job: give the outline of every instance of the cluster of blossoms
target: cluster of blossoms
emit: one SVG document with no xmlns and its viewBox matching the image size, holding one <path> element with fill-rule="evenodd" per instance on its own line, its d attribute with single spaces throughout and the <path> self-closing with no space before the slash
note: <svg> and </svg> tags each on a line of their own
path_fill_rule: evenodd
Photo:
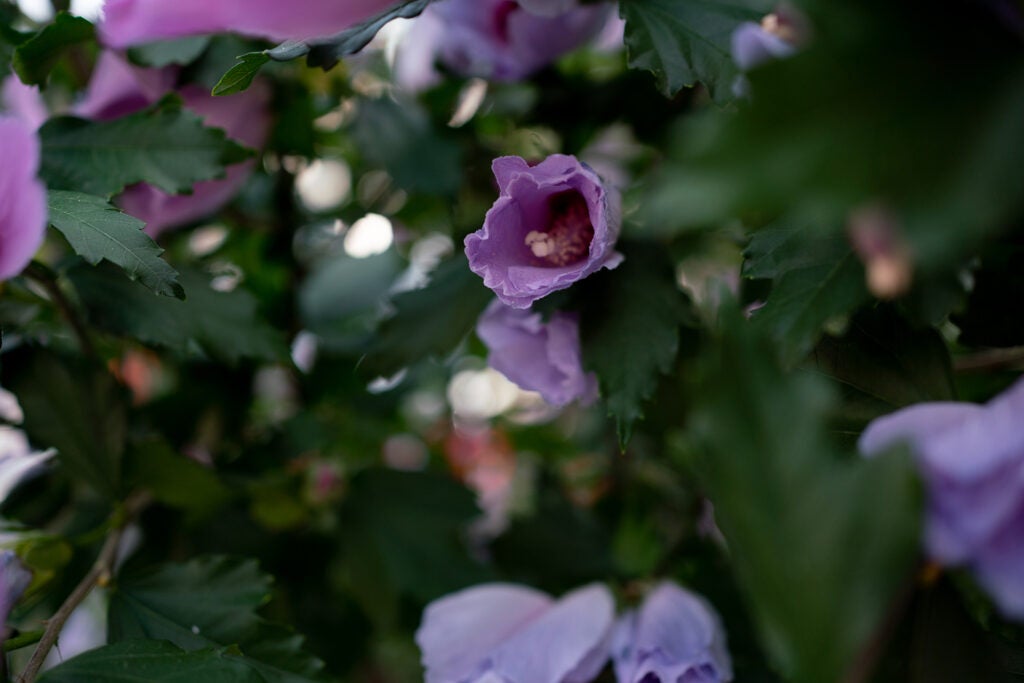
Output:
<svg viewBox="0 0 1024 683">
<path fill-rule="evenodd" d="M 506 584 L 489 584 L 473 587 L 435 601 L 427 607 L 415 639 L 421 649 L 426 683 L 586 683 L 595 679 L 611 657 L 619 683 L 722 683 L 732 680 L 732 669 L 719 616 L 703 598 L 670 582 L 662 582 L 647 595 L 641 606 L 615 620 L 613 596 L 605 586 L 596 583 L 574 590 L 558 600 L 528 587 Z"/>
</svg>

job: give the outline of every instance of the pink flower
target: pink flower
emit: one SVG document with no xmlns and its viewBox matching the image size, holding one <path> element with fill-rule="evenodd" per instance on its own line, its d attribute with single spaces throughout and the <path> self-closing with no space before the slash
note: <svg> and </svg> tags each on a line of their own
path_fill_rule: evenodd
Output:
<svg viewBox="0 0 1024 683">
<path fill-rule="evenodd" d="M 232 32 L 275 40 L 299 40 L 337 33 L 396 4 L 397 0 L 293 0 L 289 2 L 278 0 L 107 0 L 99 30 L 101 40 L 110 47 L 121 48 L 166 39 L 211 33 Z"/>
<path fill-rule="evenodd" d="M 128 213 L 146 222 L 146 232 L 153 237 L 170 228 L 187 224 L 213 213 L 231 200 L 245 183 L 252 171 L 255 162 L 248 161 L 230 167 L 225 178 L 197 183 L 191 195 L 170 195 L 149 185 L 141 184 L 130 187 L 117 199 L 117 203 Z M 158 70 L 133 67 L 113 52 L 105 52 L 100 56 L 84 99 L 75 108 L 75 113 L 91 118 L 110 119 L 132 113 L 152 104 L 173 89 L 177 71 L 173 68 Z M 189 109 L 203 117 L 206 125 L 224 129 L 228 136 L 255 149 L 261 147 L 269 131 L 269 89 L 258 81 L 247 91 L 233 95 L 214 98 L 205 89 L 192 85 L 185 86 L 178 91 Z"/>
<path fill-rule="evenodd" d="M 621 213 L 617 193 L 607 190 L 595 172 L 572 156 L 555 154 L 532 167 L 522 158 L 512 156 L 495 159 L 492 166 L 501 194 L 487 214 L 482 228 L 466 237 L 465 246 L 471 270 L 481 276 L 502 302 L 515 308 L 527 308 L 535 301 L 555 291 L 567 288 L 577 281 L 603 268 L 616 268 L 623 257 L 613 249 L 620 229 Z"/>
<path fill-rule="evenodd" d="M 26 267 L 43 242 L 47 223 L 46 189 L 37 177 L 40 159 L 40 147 L 38 139 L 30 125 L 15 118 L 0 116 L 0 187 L 0 279 L 6 279 L 18 274 Z"/>
</svg>

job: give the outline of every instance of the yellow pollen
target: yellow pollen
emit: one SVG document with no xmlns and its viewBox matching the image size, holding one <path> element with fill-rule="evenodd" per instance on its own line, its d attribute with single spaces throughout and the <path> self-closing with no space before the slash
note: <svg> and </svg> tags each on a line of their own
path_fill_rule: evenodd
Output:
<svg viewBox="0 0 1024 683">
<path fill-rule="evenodd" d="M 529 247 L 534 257 L 546 265 L 565 266 L 581 261 L 588 255 L 594 233 L 585 199 L 577 191 L 568 191 L 552 196 L 549 200 L 549 215 L 547 228 L 542 231 L 532 230 L 525 237 L 525 245 Z"/>
</svg>

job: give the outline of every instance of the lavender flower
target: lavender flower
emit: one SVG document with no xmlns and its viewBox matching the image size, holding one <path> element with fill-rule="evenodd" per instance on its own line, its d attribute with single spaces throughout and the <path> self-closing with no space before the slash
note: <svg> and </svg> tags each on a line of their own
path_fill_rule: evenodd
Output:
<svg viewBox="0 0 1024 683">
<path fill-rule="evenodd" d="M 0 551 L 0 631 L 5 631 L 6 622 L 12 609 L 31 582 L 32 576 L 31 572 L 23 566 L 16 554 L 11 550 Z"/>
<path fill-rule="evenodd" d="M 859 440 L 861 453 L 872 456 L 900 442 L 910 445 L 924 480 L 928 499 L 925 526 L 925 546 L 930 557 L 943 564 L 967 566 L 1005 614 L 1015 619 L 1024 619 L 1024 448 L 1024 378 L 984 406 L 969 403 L 941 402 L 917 404 L 871 422 Z"/>
<path fill-rule="evenodd" d="M 339 32 L 395 4 L 397 0 L 293 0 L 289 3 L 278 0 L 142 0 L 107 0 L 99 30 L 102 41 L 110 47 L 121 48 L 159 40 L 211 33 L 232 32 L 277 40 L 313 38 Z"/>
<path fill-rule="evenodd" d="M 596 173 L 572 156 L 552 155 L 533 167 L 520 157 L 500 157 L 491 164 L 501 194 L 487 214 L 482 228 L 466 237 L 465 246 L 471 269 L 483 278 L 485 285 L 494 291 L 502 302 L 515 308 L 527 308 L 535 301 L 555 291 L 567 288 L 577 281 L 603 268 L 616 268 L 623 257 L 613 249 L 620 227 L 620 209 L 617 193 L 605 189 Z"/>
<path fill-rule="evenodd" d="M 593 373 L 585 373 L 582 366 L 578 321 L 575 315 L 556 311 L 545 324 L 540 314 L 505 306 L 499 301 L 494 301 L 477 322 L 477 334 L 489 349 L 488 364 L 523 389 L 538 392 L 550 405 L 563 406 L 575 400 L 587 403 L 597 398 L 597 379 Z"/>
<path fill-rule="evenodd" d="M 197 183 L 191 195 L 170 195 L 149 185 L 141 184 L 129 187 L 116 202 L 128 213 L 146 222 L 146 233 L 155 236 L 168 229 L 189 223 L 215 212 L 234 197 L 252 172 L 255 163 L 251 160 L 229 167 L 225 178 Z M 85 97 L 75 108 L 75 113 L 89 118 L 110 119 L 129 114 L 152 104 L 173 89 L 176 76 L 175 69 L 143 69 L 131 66 L 113 52 L 104 52 L 99 58 Z M 204 89 L 190 84 L 178 90 L 188 108 L 203 117 L 206 125 L 224 129 L 228 136 L 244 144 L 257 148 L 263 145 L 269 130 L 269 89 L 259 82 L 247 91 L 231 96 L 214 98 Z"/>
<path fill-rule="evenodd" d="M 614 604 L 610 593 L 604 585 L 593 584 L 573 591 L 556 601 L 544 593 L 523 586 L 495 583 L 473 587 L 436 600 L 427 606 L 415 639 L 422 652 L 426 683 L 586 683 L 598 675 L 608 658 L 607 643 L 613 622 Z"/>
<path fill-rule="evenodd" d="M 38 87 L 26 85 L 16 76 L 12 74 L 5 79 L 0 87 L 0 109 L 29 125 L 34 129 L 38 129 L 46 120 L 49 114 Z"/>
<path fill-rule="evenodd" d="M 663 582 L 648 594 L 639 610 L 629 612 L 617 621 L 612 641 L 612 651 L 617 679 L 621 683 L 722 683 L 732 680 L 732 668 L 720 619 L 712 607 L 701 597 L 670 582 Z"/>
<path fill-rule="evenodd" d="M 12 277 L 25 268 L 43 241 L 47 223 L 47 212 L 45 188 L 36 176 L 39 167 L 40 145 L 32 126 L 15 118 L 0 116 L 0 185 L 0 280 Z"/>
<path fill-rule="evenodd" d="M 768 27 L 763 23 L 745 22 L 739 25 L 732 35 L 731 44 L 733 59 L 740 69 L 746 71 L 772 60 L 788 57 L 796 53 L 797 45 L 785 36 L 789 35 L 772 28 L 778 25 L 776 20 L 767 20 Z M 776 15 L 767 15 L 772 18 Z"/>
<path fill-rule="evenodd" d="M 597 36 L 612 15 L 613 5 L 605 3 L 583 7 L 574 0 L 445 0 L 430 6 L 419 18 L 405 37 L 396 67 L 397 78 L 403 86 L 416 90 L 430 86 L 439 79 L 431 67 L 436 59 L 455 72 L 467 76 L 476 76 L 498 81 L 514 81 L 522 79 Z"/>
</svg>

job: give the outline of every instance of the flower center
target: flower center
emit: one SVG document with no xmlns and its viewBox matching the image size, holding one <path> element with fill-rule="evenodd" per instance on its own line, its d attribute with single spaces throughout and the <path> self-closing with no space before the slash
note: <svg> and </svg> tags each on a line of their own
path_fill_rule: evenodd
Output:
<svg viewBox="0 0 1024 683">
<path fill-rule="evenodd" d="M 500 41 L 506 44 L 510 42 L 509 19 L 511 14 L 520 8 L 518 4 L 515 0 L 504 0 L 496 6 L 492 17 L 494 33 Z"/>
<path fill-rule="evenodd" d="M 525 243 L 535 257 L 546 265 L 563 266 L 574 264 L 587 257 L 594 232 L 585 198 L 577 191 L 571 190 L 550 196 L 548 207 L 548 227 L 541 231 L 530 231 L 525 237 Z"/>
</svg>

